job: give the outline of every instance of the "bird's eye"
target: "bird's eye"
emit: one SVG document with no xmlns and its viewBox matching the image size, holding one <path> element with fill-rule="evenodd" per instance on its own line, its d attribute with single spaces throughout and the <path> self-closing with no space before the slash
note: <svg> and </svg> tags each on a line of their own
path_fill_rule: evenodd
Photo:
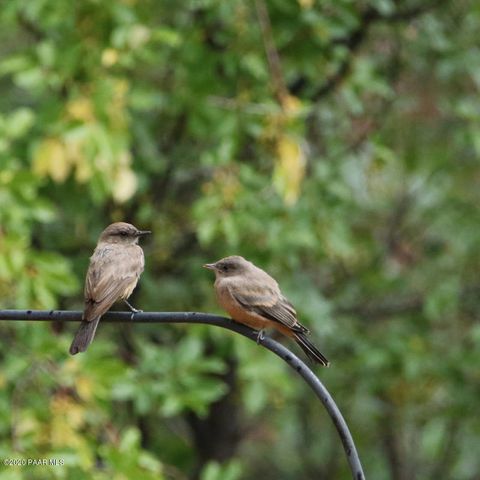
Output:
<svg viewBox="0 0 480 480">
<path fill-rule="evenodd" d="M 229 266 L 224 264 L 222 267 L 223 272 L 224 271 L 228 271 L 229 270 Z"/>
<path fill-rule="evenodd" d="M 127 236 L 129 234 L 125 231 L 120 231 L 120 235 L 123 237 Z"/>
</svg>

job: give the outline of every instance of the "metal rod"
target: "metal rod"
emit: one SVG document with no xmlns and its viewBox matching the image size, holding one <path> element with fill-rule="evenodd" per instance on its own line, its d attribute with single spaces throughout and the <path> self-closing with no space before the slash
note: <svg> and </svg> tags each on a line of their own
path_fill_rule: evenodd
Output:
<svg viewBox="0 0 480 480">
<path fill-rule="evenodd" d="M 221 316 L 197 312 L 112 312 L 105 313 L 101 322 L 120 323 L 124 322 L 145 323 L 181 323 L 213 325 L 236 332 L 263 346 L 281 358 L 295 371 L 299 374 L 312 389 L 320 400 L 330 416 L 338 432 L 345 451 L 352 475 L 353 480 L 364 480 L 365 476 L 361 464 L 352 436 L 342 414 L 327 389 L 309 367 L 292 352 L 282 345 L 269 337 L 258 338 L 258 332 L 232 320 Z M 49 311 L 27 310 L 0 310 L 0 320 L 21 321 L 80 321 L 82 317 L 82 311 L 63 311 L 53 310 Z"/>
</svg>

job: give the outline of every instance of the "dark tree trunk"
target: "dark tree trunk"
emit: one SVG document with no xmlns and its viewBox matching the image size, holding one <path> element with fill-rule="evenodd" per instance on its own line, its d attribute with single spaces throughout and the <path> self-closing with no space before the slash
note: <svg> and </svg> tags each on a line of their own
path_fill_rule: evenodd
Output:
<svg viewBox="0 0 480 480">
<path fill-rule="evenodd" d="M 227 372 L 221 376 L 228 388 L 228 393 L 219 400 L 211 405 L 207 417 L 201 417 L 192 411 L 186 415 L 186 419 L 191 429 L 196 452 L 198 456 L 197 463 L 192 476 L 193 479 L 198 479 L 201 471 L 205 464 L 212 460 L 223 462 L 233 457 L 243 436 L 241 429 L 242 417 L 241 405 L 237 397 L 237 368 L 236 361 L 230 358 L 226 362 L 228 366 Z"/>
</svg>

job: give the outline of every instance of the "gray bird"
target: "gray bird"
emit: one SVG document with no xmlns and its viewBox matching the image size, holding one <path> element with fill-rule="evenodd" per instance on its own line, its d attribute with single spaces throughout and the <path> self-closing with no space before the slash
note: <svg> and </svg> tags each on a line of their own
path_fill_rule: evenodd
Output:
<svg viewBox="0 0 480 480">
<path fill-rule="evenodd" d="M 139 237 L 149 234 L 152 232 L 138 230 L 135 226 L 121 221 L 110 225 L 102 232 L 90 261 L 86 277 L 84 293 L 84 309 L 82 322 L 72 342 L 69 352 L 74 355 L 80 352 L 84 352 L 92 341 L 101 316 L 106 313 L 115 302 L 123 300 L 132 312 L 139 312 L 129 304 L 127 300 L 136 286 L 140 276 L 144 269 L 144 256 L 142 248 L 138 244 Z"/>
</svg>

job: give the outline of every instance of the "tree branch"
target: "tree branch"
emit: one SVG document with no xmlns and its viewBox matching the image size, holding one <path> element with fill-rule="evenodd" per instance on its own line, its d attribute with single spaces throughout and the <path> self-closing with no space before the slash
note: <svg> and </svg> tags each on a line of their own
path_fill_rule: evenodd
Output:
<svg viewBox="0 0 480 480">
<path fill-rule="evenodd" d="M 390 298 L 381 301 L 377 299 L 373 299 L 364 303 L 360 303 L 338 308 L 334 311 L 338 314 L 347 315 L 353 315 L 376 320 L 394 315 L 417 313 L 421 312 L 424 306 L 424 300 L 422 296 L 418 294 L 414 295 L 408 297 Z"/>
<path fill-rule="evenodd" d="M 20 27 L 31 36 L 37 42 L 44 40 L 46 36 L 44 32 L 32 21 L 22 12 L 17 13 L 17 20 Z"/>
<path fill-rule="evenodd" d="M 194 312 L 142 312 L 133 314 L 128 312 L 107 312 L 102 318 L 102 322 L 125 323 L 181 323 L 213 325 L 233 331 L 261 345 L 281 358 L 294 370 L 299 374 L 312 389 L 323 405 L 334 423 L 343 445 L 351 471 L 353 480 L 364 480 L 365 478 L 359 457 L 352 437 L 348 427 L 341 413 L 327 389 L 307 365 L 292 352 L 282 345 L 269 337 L 258 338 L 258 332 L 232 320 L 216 315 Z M 82 321 L 82 311 L 63 311 L 7 310 L 0 310 L 0 320 L 53 321 Z"/>
<path fill-rule="evenodd" d="M 427 12 L 443 2 L 434 0 L 408 9 L 396 11 L 390 14 L 383 14 L 373 7 L 367 8 L 360 16 L 358 26 L 345 36 L 334 39 L 330 45 L 331 47 L 342 46 L 346 47 L 349 51 L 349 55 L 347 55 L 339 65 L 337 69 L 311 96 L 311 101 L 317 101 L 327 95 L 341 83 L 350 72 L 354 56 L 367 37 L 367 36 L 372 25 L 379 22 L 394 23 L 402 21 L 409 21 Z"/>
<path fill-rule="evenodd" d="M 281 63 L 279 54 L 275 44 L 268 10 L 264 0 L 255 0 L 255 4 L 256 10 L 268 63 L 273 86 L 274 94 L 280 106 L 283 108 L 286 99 L 288 95 L 288 91 L 283 78 Z"/>
</svg>

